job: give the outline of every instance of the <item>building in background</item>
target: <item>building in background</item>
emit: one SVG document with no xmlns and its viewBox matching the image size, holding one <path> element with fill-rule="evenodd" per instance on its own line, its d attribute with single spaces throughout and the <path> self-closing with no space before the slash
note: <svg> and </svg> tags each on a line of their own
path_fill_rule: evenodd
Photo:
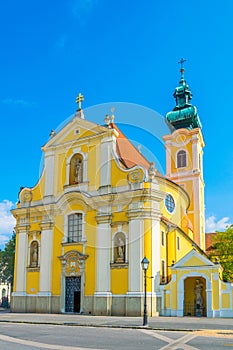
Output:
<svg viewBox="0 0 233 350">
<path fill-rule="evenodd" d="M 190 315 L 213 317 L 233 317 L 231 284 L 221 282 L 221 266 L 211 262 L 203 251 L 205 246 L 204 207 L 203 152 L 204 144 L 199 116 L 196 107 L 191 104 L 191 92 L 184 78 L 184 70 L 182 66 L 180 84 L 175 90 L 176 107 L 165 116 L 171 132 L 164 136 L 166 155 L 166 175 L 161 175 L 155 168 L 132 144 L 116 125 L 113 116 L 105 118 L 105 125 L 101 126 L 86 120 L 81 105 L 83 98 L 81 94 L 77 97 L 78 109 L 74 116 L 57 134 L 52 132 L 49 141 L 42 147 L 45 162 L 43 172 L 35 188 L 23 188 L 20 193 L 18 207 L 12 211 L 17 221 L 16 228 L 16 251 L 14 291 L 12 297 L 12 311 L 19 312 L 80 313 L 96 315 L 117 315 L 138 316 L 143 314 L 144 292 L 143 273 L 140 262 L 145 255 L 150 262 L 147 274 L 147 292 L 149 315 L 181 316 Z"/>
<path fill-rule="evenodd" d="M 8 308 L 10 306 L 11 290 L 11 285 L 12 284 L 8 283 L 1 282 L 0 285 L 0 307 L 4 308 Z"/>
</svg>

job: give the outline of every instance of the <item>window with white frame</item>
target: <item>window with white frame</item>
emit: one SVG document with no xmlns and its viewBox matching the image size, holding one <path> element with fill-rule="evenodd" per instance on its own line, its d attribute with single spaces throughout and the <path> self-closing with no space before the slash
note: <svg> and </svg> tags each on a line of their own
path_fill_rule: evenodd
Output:
<svg viewBox="0 0 233 350">
<path fill-rule="evenodd" d="M 82 226 L 83 228 L 82 221 L 82 214 L 80 213 L 76 213 L 68 216 L 68 243 L 76 242 L 80 242 L 82 239 Z"/>
<path fill-rule="evenodd" d="M 186 151 L 182 150 L 180 150 L 177 154 L 177 168 L 186 167 L 187 165 L 187 155 Z"/>
</svg>

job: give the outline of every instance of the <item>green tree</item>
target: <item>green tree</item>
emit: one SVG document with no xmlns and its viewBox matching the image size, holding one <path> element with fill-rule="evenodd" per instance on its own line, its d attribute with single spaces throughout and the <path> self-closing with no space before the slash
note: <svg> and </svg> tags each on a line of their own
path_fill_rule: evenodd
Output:
<svg viewBox="0 0 233 350">
<path fill-rule="evenodd" d="M 213 247 L 214 249 L 211 255 L 212 258 L 217 257 L 219 261 L 223 268 L 223 280 L 233 282 L 233 225 L 232 225 L 227 228 L 225 232 L 217 232 L 216 236 L 214 238 L 213 243 L 214 241 Z"/>
<path fill-rule="evenodd" d="M 13 284 L 14 270 L 15 250 L 15 234 L 14 232 L 11 238 L 5 246 L 4 250 L 0 251 L 0 280 L 5 283 L 11 283 L 12 286 Z"/>
</svg>

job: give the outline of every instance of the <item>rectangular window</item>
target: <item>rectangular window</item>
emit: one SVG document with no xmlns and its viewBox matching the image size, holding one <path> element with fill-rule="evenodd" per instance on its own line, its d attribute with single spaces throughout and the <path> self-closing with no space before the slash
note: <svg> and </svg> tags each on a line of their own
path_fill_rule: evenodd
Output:
<svg viewBox="0 0 233 350">
<path fill-rule="evenodd" d="M 68 241 L 69 243 L 74 242 L 80 242 L 82 238 L 82 214 L 78 213 L 67 216 L 69 217 L 68 218 Z"/>
<path fill-rule="evenodd" d="M 177 250 L 180 250 L 180 237 L 177 237 Z"/>
<path fill-rule="evenodd" d="M 162 277 L 161 275 L 162 279 L 162 283 L 165 283 L 165 262 L 166 261 L 162 260 Z"/>
<path fill-rule="evenodd" d="M 163 247 L 165 244 L 165 234 L 163 230 L 161 233 L 161 243 Z"/>
</svg>

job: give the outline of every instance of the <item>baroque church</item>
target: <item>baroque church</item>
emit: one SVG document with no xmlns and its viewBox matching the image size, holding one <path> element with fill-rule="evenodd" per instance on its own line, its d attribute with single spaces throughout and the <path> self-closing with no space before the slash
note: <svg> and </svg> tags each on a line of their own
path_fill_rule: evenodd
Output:
<svg viewBox="0 0 233 350">
<path fill-rule="evenodd" d="M 178 316 L 233 317 L 233 289 L 231 284 L 221 281 L 222 269 L 218 262 L 211 262 L 205 252 L 203 153 L 204 143 L 201 124 L 196 107 L 191 104 L 192 94 L 185 80 L 182 66 L 180 81 L 174 92 L 175 108 L 166 115 L 165 121 L 171 131 L 163 137 L 166 157 L 166 175 L 159 173 L 153 164 L 142 155 L 116 125 L 113 117 L 107 116 L 103 127 L 85 119 L 82 107 L 83 95 L 77 96 L 78 110 L 59 132 L 51 132 L 50 139 L 42 148 L 44 155 L 44 169 L 35 187 L 21 189 L 17 206 L 12 212 L 16 220 L 16 247 L 14 288 L 11 305 L 12 312 L 76 313 L 97 315 L 141 316 L 144 311 L 144 272 L 141 266 L 142 258 L 147 257 L 149 264 L 145 279 L 148 315 Z"/>
</svg>

